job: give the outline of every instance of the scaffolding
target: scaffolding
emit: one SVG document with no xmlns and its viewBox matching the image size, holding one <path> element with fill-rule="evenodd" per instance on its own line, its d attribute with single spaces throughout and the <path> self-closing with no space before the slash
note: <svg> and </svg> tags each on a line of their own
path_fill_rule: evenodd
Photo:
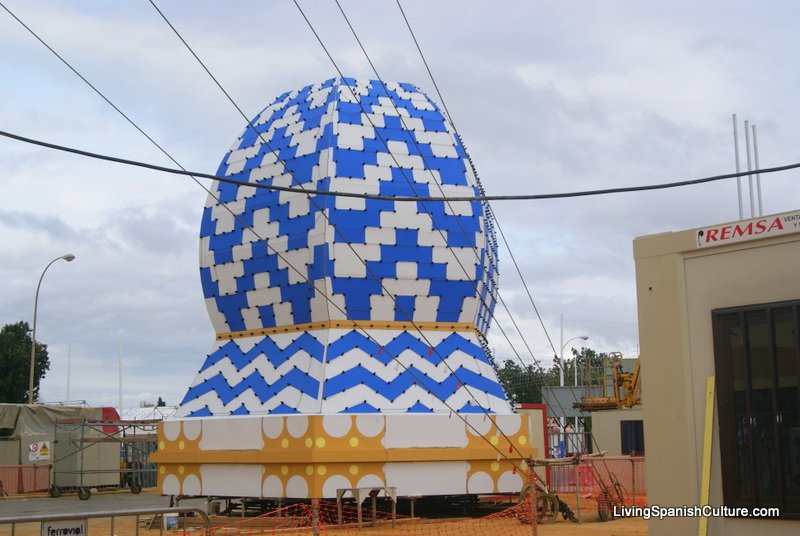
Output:
<svg viewBox="0 0 800 536">
<path fill-rule="evenodd" d="M 156 428 L 161 419 L 135 420 L 93 420 L 82 418 L 56 420 L 55 427 L 54 457 L 50 489 L 50 497 L 58 497 L 65 491 L 76 491 L 81 500 L 88 500 L 93 489 L 114 489 L 129 488 L 132 493 L 137 494 L 145 487 L 155 486 L 157 477 L 156 465 L 149 461 L 149 454 L 157 450 L 157 437 Z"/>
<path fill-rule="evenodd" d="M 608 356 L 603 358 L 599 364 L 587 361 L 584 366 L 584 394 L 579 402 L 574 402 L 573 407 L 582 411 L 592 411 L 635 407 L 641 404 L 640 364 L 638 362 L 633 373 L 623 371 L 621 352 L 611 352 Z"/>
</svg>

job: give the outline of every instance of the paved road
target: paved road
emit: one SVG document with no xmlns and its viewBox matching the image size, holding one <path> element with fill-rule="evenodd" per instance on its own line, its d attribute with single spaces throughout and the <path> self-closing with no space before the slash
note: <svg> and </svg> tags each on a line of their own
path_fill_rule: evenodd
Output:
<svg viewBox="0 0 800 536">
<path fill-rule="evenodd" d="M 0 517 L 40 514 L 59 513 L 98 512 L 114 510 L 125 510 L 169 507 L 169 497 L 158 495 L 155 491 L 146 490 L 136 496 L 127 491 L 101 492 L 93 493 L 89 499 L 84 501 L 78 499 L 77 495 L 73 493 L 66 493 L 60 497 L 55 499 L 48 496 L 21 496 L 0 498 Z M 202 506 L 206 503 L 203 498 L 180 501 L 180 506 Z"/>
</svg>

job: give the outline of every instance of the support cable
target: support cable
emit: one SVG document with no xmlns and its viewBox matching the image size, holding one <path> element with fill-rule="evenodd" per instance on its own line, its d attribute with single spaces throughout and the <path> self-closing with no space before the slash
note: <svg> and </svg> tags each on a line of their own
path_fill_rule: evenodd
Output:
<svg viewBox="0 0 800 536">
<path fill-rule="evenodd" d="M 395 156 L 389 149 L 387 142 L 380 133 L 360 99 L 358 99 L 352 87 L 347 82 L 346 78 L 337 63 L 317 32 L 313 25 L 299 4 L 297 0 L 293 0 L 293 1 L 301 15 L 306 22 L 309 28 L 330 60 L 340 77 L 345 82 L 345 86 L 350 90 L 353 100 L 358 103 L 360 108 L 376 135 L 382 142 L 390 156 L 410 187 L 412 192 L 416 193 L 414 186 L 411 180 L 408 178 L 406 170 L 400 165 Z M 337 5 L 351 29 L 362 50 L 366 56 L 371 66 L 376 73 L 376 76 L 380 79 L 379 75 L 355 32 L 337 0 Z M 424 211 L 431 219 L 432 225 L 437 231 L 446 244 L 447 240 L 441 230 L 437 228 L 430 212 L 427 208 L 424 203 L 422 203 Z M 404 121 L 402 116 L 393 101 L 392 106 L 404 127 L 404 128 L 408 128 Z M 470 277 L 469 273 L 465 269 L 460 259 L 456 256 L 454 251 L 450 250 L 455 257 L 456 261 L 467 276 Z M 427 337 L 414 323 L 412 319 L 411 322 L 423 338 L 427 341 Z M 432 182 L 438 186 L 441 192 L 441 186 L 433 175 L 432 171 L 428 170 L 431 175 L 433 180 Z M 474 396 L 472 397 L 475 402 L 484 412 L 488 414 L 487 411 Z M 478 295 L 479 298 L 491 314 L 491 310 L 483 300 L 482 296 Z M 455 373 L 446 361 L 442 360 L 446 367 L 453 372 L 454 376 Z M 389 95 L 388 87 L 387 89 L 381 80 L 379 81 L 386 92 Z M 459 221 L 458 223 L 464 233 L 463 226 L 462 227 Z M 469 390 L 465 384 L 464 387 L 469 393 Z M 506 337 L 511 346 L 511 340 Z M 396 300 L 392 297 L 393 301 L 397 304 Z M 413 318 L 410 314 L 408 318 Z M 479 263 L 481 259 L 478 257 Z M 521 454 L 517 448 L 517 452 Z"/>
<path fill-rule="evenodd" d="M 488 284 L 490 289 L 495 289 L 496 295 L 524 344 L 534 363 L 542 372 L 542 368 L 499 290 L 499 286 L 485 264 L 483 263 L 476 244 L 471 250 L 482 268 L 485 277 L 484 286 Z M 339 1 L 335 0 L 338 8 L 352 34 L 381 86 L 386 93 L 390 93 L 370 56 Z M 500 323 L 491 307 L 486 302 L 476 287 L 476 293 L 482 304 L 500 330 L 523 369 L 527 366 L 524 362 Z M 411 140 L 431 176 L 431 183 L 437 187 L 443 198 L 446 197 L 441 184 L 436 179 L 431 169 L 427 164 L 425 154 L 420 148 L 416 139 L 412 136 Z M 494 239 L 492 235 L 491 222 L 493 215 L 487 202 L 481 204 L 486 210 L 485 228 L 487 248 L 492 246 L 488 242 Z M 379 132 L 366 109 L 361 105 L 362 112 L 385 147 L 389 152 L 388 143 Z M 424 210 L 431 220 L 432 228 L 438 232 L 443 241 L 448 242 L 443 232 L 437 226 L 431 212 L 425 203 L 421 203 Z M 415 184 L 410 179 L 405 169 L 398 165 L 401 173 L 413 193 L 417 195 Z M 472 278 L 459 257 L 451 250 L 455 260 L 467 278 Z M 409 129 L 402 115 L 393 100 L 389 100 L 404 128 Z M 468 161 L 473 170 L 479 192 L 483 192 L 482 185 L 469 156 Z M 453 134 L 457 142 L 461 142 L 449 113 L 445 108 L 447 119 L 453 126 Z M 463 236 L 469 236 L 460 220 L 456 217 L 456 222 Z M 342 76 L 342 72 L 330 54 L 327 53 L 338 73 Z M 445 203 L 453 214 L 458 213 L 446 198 Z M 496 259 L 491 257 L 491 261 L 496 265 Z M 321 40 L 317 35 L 321 45 L 325 48 Z"/>
<path fill-rule="evenodd" d="M 80 78 L 141 133 L 156 146 L 169 158 L 179 166 L 184 173 L 180 174 L 192 175 L 184 169 L 159 145 L 137 125 L 73 67 L 17 17 L 0 1 L 0 6 L 5 10 L 49 50 L 54 54 Z M 451 414 L 455 413 L 476 435 L 481 438 L 510 463 L 517 470 L 523 471 L 507 454 L 494 445 L 476 429 L 468 419 L 435 393 L 426 388 L 421 380 L 395 356 L 386 351 L 392 359 L 414 378 L 415 383 L 434 397 L 439 399 L 444 406 L 448 408 Z M 269 241 L 259 236 L 254 229 L 249 229 L 292 269 L 309 284 L 317 290 L 313 282 L 269 244 Z M 230 208 L 220 202 L 219 198 L 195 178 L 195 181 L 235 217 L 241 221 L 239 216 L 232 212 Z M 328 296 L 322 293 L 326 300 L 347 319 L 347 313 Z M 363 328 L 357 327 L 355 328 L 363 332 L 364 336 L 380 347 L 380 343 L 376 340 Z M 515 446 L 499 427 L 498 429 L 508 441 L 510 445 Z M 9 137 L 19 139 L 23 137 L 1 133 Z M 67 152 L 79 152 L 76 150 L 71 150 Z M 256 186 L 253 184 L 245 184 L 249 186 Z M 43 145 L 39 141 L 37 145 Z"/>
<path fill-rule="evenodd" d="M 456 380 L 475 403 L 476 407 L 481 408 L 486 416 L 497 426 L 497 424 L 491 416 L 489 412 L 475 396 L 466 382 L 461 381 L 457 373 L 450 365 L 439 353 L 426 335 L 413 320 L 413 312 L 405 311 L 396 298 L 386 287 L 383 281 L 373 273 L 368 264 L 355 249 L 350 242 L 346 241 L 338 228 L 333 223 L 325 212 L 324 207 L 320 207 L 315 198 L 313 198 L 296 178 L 289 167 L 281 158 L 277 152 L 273 150 L 268 141 L 260 131 L 258 135 L 263 144 L 272 152 L 290 175 L 317 210 L 325 219 L 340 239 L 347 245 L 350 250 L 359 260 L 373 279 L 380 284 L 382 289 L 387 296 L 391 298 L 397 308 L 406 316 L 422 338 L 434 352 Z M 152 0 L 150 2 L 160 15 L 198 62 L 200 62 L 206 72 L 214 81 L 245 120 L 250 128 L 256 130 L 254 124 L 243 112 L 230 95 L 202 62 L 186 41 L 180 34 L 176 28 L 168 20 L 164 13 L 160 11 Z M 522 454 L 513 443 L 509 437 L 498 426 L 497 428 L 508 442 L 509 442 L 522 458 Z"/>
<path fill-rule="evenodd" d="M 175 168 L 95 152 L 45 141 L 6 131 L 0 130 L 0 136 L 33 145 L 94 159 L 176 175 L 204 178 L 253 188 L 336 197 L 344 197 L 392 201 L 397 202 L 452 201 L 516 201 L 582 197 L 674 188 L 701 184 L 745 176 L 756 173 L 767 174 L 796 169 L 800 168 L 800 163 L 791 164 L 736 173 L 723 174 L 694 179 L 650 185 L 543 194 L 456 196 L 400 196 L 305 189 L 247 182 L 213 174 L 190 170 L 181 167 Z"/>
<path fill-rule="evenodd" d="M 498 230 L 509 254 L 516 271 L 525 289 L 530 302 L 534 310 L 549 344 L 559 361 L 559 368 L 563 371 L 565 365 L 562 347 L 560 356 L 556 351 L 546 326 L 531 293 L 530 288 L 525 279 L 502 229 L 499 221 L 494 215 L 491 205 L 485 200 L 484 205 L 495 221 Z M 396 0 L 398 8 L 439 98 L 459 139 L 461 138 L 453 118 L 448 109 L 444 97 L 441 92 L 431 69 L 402 6 L 400 0 Z M 530 352 L 527 341 L 520 330 L 512 314 L 506 306 L 507 312 L 523 341 Z M 557 397 L 556 402 L 562 414 L 566 416 L 566 412 Z M 578 402 L 577 395 L 571 390 L 574 401 Z M 481 183 L 476 171 L 476 179 L 483 192 Z M 468 156 L 470 164 L 474 166 L 470 157 Z M 577 358 L 574 365 L 577 370 Z M 540 391 L 544 386 L 540 385 Z"/>
</svg>

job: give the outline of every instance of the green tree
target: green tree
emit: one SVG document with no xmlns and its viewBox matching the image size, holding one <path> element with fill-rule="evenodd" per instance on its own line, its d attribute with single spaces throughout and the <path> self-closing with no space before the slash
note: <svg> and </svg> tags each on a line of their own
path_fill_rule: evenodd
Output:
<svg viewBox="0 0 800 536">
<path fill-rule="evenodd" d="M 28 395 L 31 348 L 32 342 L 28 322 L 21 321 L 14 324 L 6 324 L 0 331 L 0 402 L 7 403 L 27 403 Z M 49 359 L 46 345 L 37 341 L 35 355 L 34 400 L 38 399 L 39 383 L 49 369 Z"/>
<path fill-rule="evenodd" d="M 554 357 L 552 366 L 546 369 L 531 365 L 522 365 L 517 361 L 507 359 L 497 370 L 499 380 L 503 386 L 508 397 L 512 403 L 542 403 L 542 386 L 548 386 L 555 387 L 559 385 L 559 373 L 560 361 L 559 357 Z M 573 385 L 575 366 L 577 362 L 580 385 L 583 385 L 588 371 L 589 376 L 596 382 L 601 381 L 603 372 L 602 364 L 607 353 L 598 353 L 589 347 L 583 347 L 579 350 L 571 348 L 572 358 L 566 358 L 564 370 L 565 385 Z"/>
<path fill-rule="evenodd" d="M 515 361 L 508 359 L 498 369 L 498 378 L 503 386 L 510 401 L 514 403 L 542 403 L 542 385 L 558 385 L 558 368 L 542 369 L 530 364 L 522 365 Z"/>
</svg>

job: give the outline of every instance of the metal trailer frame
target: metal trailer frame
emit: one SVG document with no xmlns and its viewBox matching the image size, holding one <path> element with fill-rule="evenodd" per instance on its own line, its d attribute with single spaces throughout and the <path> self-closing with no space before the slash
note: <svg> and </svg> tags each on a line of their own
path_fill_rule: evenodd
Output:
<svg viewBox="0 0 800 536">
<path fill-rule="evenodd" d="M 83 417 L 82 419 L 58 419 L 55 424 L 52 470 L 51 475 L 50 496 L 55 498 L 60 496 L 65 489 L 77 489 L 78 497 L 82 500 L 88 500 L 92 494 L 89 486 L 84 485 L 84 476 L 91 474 L 119 474 L 119 486 L 102 486 L 108 489 L 118 489 L 128 486 L 133 494 L 141 493 L 143 481 L 150 475 L 154 481 L 157 476 L 157 468 L 149 463 L 149 454 L 154 451 L 139 446 L 138 444 L 152 444 L 154 448 L 157 442 L 156 428 L 161 419 L 135 420 L 91 420 Z M 125 462 L 115 469 L 85 469 L 84 454 L 86 449 L 101 443 L 119 443 L 119 462 Z M 70 433 L 80 430 L 80 438 L 78 442 L 69 441 L 76 448 L 59 457 L 59 433 Z M 75 455 L 79 455 L 79 469 L 75 471 L 57 470 L 57 463 Z M 79 482 L 77 486 L 58 486 L 58 474 L 79 474 Z M 116 427 L 116 431 L 110 433 L 104 430 L 105 427 Z M 135 467 L 145 462 L 150 467 Z M 135 435 L 135 430 L 146 435 Z M 94 436 L 87 439 L 87 435 Z"/>
</svg>

